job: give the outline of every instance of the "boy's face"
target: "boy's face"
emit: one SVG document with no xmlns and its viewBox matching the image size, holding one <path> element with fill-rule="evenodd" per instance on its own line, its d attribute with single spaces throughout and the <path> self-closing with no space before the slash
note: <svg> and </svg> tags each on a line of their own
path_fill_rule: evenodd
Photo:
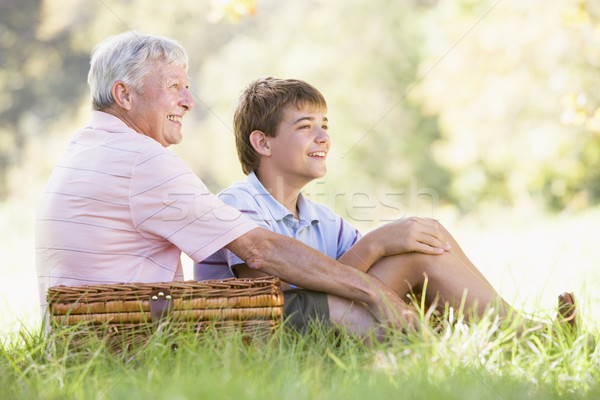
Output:
<svg viewBox="0 0 600 400">
<path fill-rule="evenodd" d="M 293 103 L 284 108 L 281 121 L 276 132 L 276 136 L 268 138 L 271 151 L 268 161 L 263 158 L 262 162 L 266 160 L 271 173 L 282 177 L 286 185 L 296 185 L 301 187 L 313 180 L 325 176 L 326 172 L 326 157 L 330 147 L 330 142 L 328 132 L 328 120 L 326 116 L 326 110 L 322 110 L 310 105 L 304 105 L 298 108 Z"/>
</svg>

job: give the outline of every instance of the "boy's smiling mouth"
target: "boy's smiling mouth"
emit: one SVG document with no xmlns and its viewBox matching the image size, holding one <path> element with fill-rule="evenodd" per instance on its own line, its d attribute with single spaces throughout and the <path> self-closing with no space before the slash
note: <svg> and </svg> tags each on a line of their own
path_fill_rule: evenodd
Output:
<svg viewBox="0 0 600 400">
<path fill-rule="evenodd" d="M 317 152 L 313 152 L 308 154 L 309 157 L 315 157 L 324 158 L 326 156 L 326 152 L 324 151 L 319 151 Z"/>
</svg>

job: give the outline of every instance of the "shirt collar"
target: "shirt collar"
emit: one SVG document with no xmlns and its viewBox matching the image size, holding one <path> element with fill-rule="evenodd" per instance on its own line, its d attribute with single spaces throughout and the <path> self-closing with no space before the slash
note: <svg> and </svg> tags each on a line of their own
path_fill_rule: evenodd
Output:
<svg viewBox="0 0 600 400">
<path fill-rule="evenodd" d="M 248 176 L 247 180 L 255 191 L 254 196 L 259 196 L 260 202 L 266 206 L 274 220 L 293 219 L 293 213 L 275 199 L 264 187 L 253 171 Z M 299 195 L 297 204 L 300 224 L 304 225 L 308 224 L 313 225 L 317 224 L 319 221 L 315 204 L 307 200 L 301 192 Z"/>
<path fill-rule="evenodd" d="M 131 133 L 138 133 L 126 125 L 124 121 L 117 117 L 111 114 L 105 112 L 99 111 L 92 111 L 91 115 L 90 120 L 86 128 L 90 129 L 101 130 L 113 133 L 122 133 L 126 132 Z"/>
</svg>

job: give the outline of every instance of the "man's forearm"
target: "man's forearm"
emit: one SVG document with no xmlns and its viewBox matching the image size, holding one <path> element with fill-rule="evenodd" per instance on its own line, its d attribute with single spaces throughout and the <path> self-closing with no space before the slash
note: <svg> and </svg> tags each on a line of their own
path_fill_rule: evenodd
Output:
<svg viewBox="0 0 600 400">
<path fill-rule="evenodd" d="M 381 283 L 375 279 L 356 269 L 336 261 L 294 239 L 259 228 L 244 235 L 228 245 L 228 249 L 240 257 L 251 268 L 279 277 L 285 281 L 304 288 L 331 294 L 372 305 L 380 295 Z"/>
<path fill-rule="evenodd" d="M 372 240 L 373 236 L 367 234 L 353 245 L 353 246 L 337 260 L 341 263 L 356 268 L 365 273 L 383 254 L 381 251 L 381 246 Z"/>
</svg>

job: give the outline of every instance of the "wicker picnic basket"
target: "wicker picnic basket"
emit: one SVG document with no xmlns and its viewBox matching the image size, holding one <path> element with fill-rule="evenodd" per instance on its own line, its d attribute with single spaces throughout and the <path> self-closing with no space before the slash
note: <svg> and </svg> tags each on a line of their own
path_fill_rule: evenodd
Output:
<svg viewBox="0 0 600 400">
<path fill-rule="evenodd" d="M 171 329 L 183 329 L 201 332 L 211 328 L 222 331 L 231 330 L 240 330 L 248 336 L 262 336 L 270 334 L 281 323 L 283 311 L 283 295 L 279 279 L 272 277 L 267 278 L 210 280 L 206 281 L 176 281 L 156 283 L 127 283 L 81 286 L 56 286 L 49 289 L 47 295 L 49 306 L 50 324 L 53 330 L 76 327 L 102 335 L 133 335 L 138 342 L 141 336 L 146 337 L 160 326 L 166 325 Z"/>
</svg>

